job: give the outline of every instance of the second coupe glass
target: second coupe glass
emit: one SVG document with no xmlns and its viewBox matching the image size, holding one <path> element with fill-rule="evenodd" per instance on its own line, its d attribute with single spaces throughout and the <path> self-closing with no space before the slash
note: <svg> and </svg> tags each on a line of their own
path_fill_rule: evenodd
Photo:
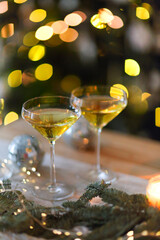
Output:
<svg viewBox="0 0 160 240">
<path fill-rule="evenodd" d="M 69 197 L 73 194 L 73 189 L 69 186 L 63 183 L 56 183 L 56 177 L 55 160 L 54 162 L 55 154 L 55 141 L 70 127 L 77 121 L 81 113 L 80 109 L 78 105 L 74 107 L 71 105 L 70 98 L 66 97 L 58 96 L 47 96 L 45 97 L 39 97 L 31 99 L 24 103 L 22 107 L 22 117 L 34 128 L 44 137 L 49 141 L 50 145 L 50 160 L 51 158 L 50 167 L 50 183 L 44 187 L 44 183 L 39 189 L 34 189 L 34 193 L 38 198 L 47 200 L 51 201 L 56 200 L 62 200 Z"/>
<path fill-rule="evenodd" d="M 97 164 L 96 168 L 89 172 L 85 178 L 90 181 L 99 181 L 103 180 L 108 183 L 115 180 L 116 176 L 110 171 L 106 169 L 102 169 L 100 163 L 100 135 L 103 127 L 105 126 L 121 112 L 127 105 L 127 101 L 126 92 L 119 88 L 112 86 L 104 86 L 98 85 L 100 86 L 86 86 L 78 88 L 72 91 L 72 95 L 71 96 L 74 106 L 78 106 L 81 105 L 81 110 L 82 114 L 94 129 L 97 134 Z"/>
</svg>

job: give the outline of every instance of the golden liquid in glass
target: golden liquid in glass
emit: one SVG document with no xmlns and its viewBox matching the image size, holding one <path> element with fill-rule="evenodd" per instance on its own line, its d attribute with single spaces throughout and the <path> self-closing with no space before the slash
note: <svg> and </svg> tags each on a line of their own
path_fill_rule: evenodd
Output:
<svg viewBox="0 0 160 240">
<path fill-rule="evenodd" d="M 81 108 L 82 114 L 88 121 L 93 127 L 97 129 L 102 128 L 105 126 L 113 119 L 125 108 L 126 104 L 121 101 L 111 97 L 107 96 L 90 96 L 82 98 L 82 106 Z"/>
<path fill-rule="evenodd" d="M 75 112 L 65 109 L 51 108 L 45 109 L 41 109 L 33 108 L 29 110 L 30 112 L 31 113 L 27 116 L 28 115 L 24 115 L 24 119 L 28 122 L 42 135 L 47 139 L 50 141 L 54 141 L 60 137 L 65 131 L 77 121 L 78 117 Z"/>
</svg>

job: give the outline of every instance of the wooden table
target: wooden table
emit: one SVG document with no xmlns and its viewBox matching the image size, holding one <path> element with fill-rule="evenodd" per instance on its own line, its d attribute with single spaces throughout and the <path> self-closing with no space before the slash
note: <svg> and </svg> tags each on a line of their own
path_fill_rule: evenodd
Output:
<svg viewBox="0 0 160 240">
<path fill-rule="evenodd" d="M 108 130 L 103 130 L 101 138 L 101 161 L 102 165 L 111 169 L 114 171 L 123 173 L 148 179 L 150 177 L 160 173 L 160 142 L 155 141 L 148 139 L 137 137 Z M 49 145 L 47 141 L 35 130 L 30 126 L 22 119 L 20 119 L 6 126 L 1 126 L 0 131 L 0 139 L 11 141 L 15 135 L 28 134 L 35 136 L 39 139 L 41 146 L 44 151 L 49 151 Z M 64 142 L 62 138 L 56 142 L 56 154 L 62 156 L 76 160 L 83 161 L 94 164 L 96 161 L 96 155 L 94 151 L 85 151 L 75 149 Z"/>
</svg>

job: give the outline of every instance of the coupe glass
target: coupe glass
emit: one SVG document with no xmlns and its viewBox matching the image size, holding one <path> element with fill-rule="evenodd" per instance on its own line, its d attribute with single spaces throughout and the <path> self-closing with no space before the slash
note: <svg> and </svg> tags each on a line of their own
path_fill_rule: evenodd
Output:
<svg viewBox="0 0 160 240">
<path fill-rule="evenodd" d="M 126 107 L 127 103 L 127 99 L 126 92 L 121 89 L 117 87 L 111 86 L 106 86 L 100 85 L 98 86 L 86 86 L 77 88 L 73 90 L 71 96 L 74 106 L 80 105 L 82 114 L 94 129 L 97 134 L 97 163 L 96 167 L 85 176 L 90 181 L 99 181 L 103 180 L 108 183 L 116 179 L 116 175 L 112 172 L 106 169 L 102 169 L 100 163 L 100 135 L 103 127 L 105 126 L 113 119 Z"/>
<path fill-rule="evenodd" d="M 43 97 L 37 97 L 29 100 L 23 104 L 22 109 L 22 117 L 45 138 L 47 139 L 50 145 L 50 183 L 42 185 L 38 189 L 34 189 L 34 193 L 38 198 L 48 200 L 50 201 L 55 200 L 62 200 L 67 198 L 71 196 L 74 191 L 72 187 L 63 183 L 57 183 L 56 180 L 55 157 L 55 141 L 60 138 L 63 133 L 77 121 L 80 116 L 81 112 L 79 107 L 77 104 L 75 107 L 71 105 L 71 99 L 67 97 L 59 96 L 47 96 Z"/>
</svg>

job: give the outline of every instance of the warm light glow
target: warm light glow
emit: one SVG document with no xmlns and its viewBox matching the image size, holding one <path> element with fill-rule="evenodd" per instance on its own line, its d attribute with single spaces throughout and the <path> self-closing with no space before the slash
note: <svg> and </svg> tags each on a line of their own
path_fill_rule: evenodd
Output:
<svg viewBox="0 0 160 240">
<path fill-rule="evenodd" d="M 2 27 L 1 32 L 1 37 L 3 38 L 7 38 L 11 37 L 14 33 L 14 24 L 12 23 L 8 23 L 10 24 L 6 24 L 6 25 Z"/>
<path fill-rule="evenodd" d="M 148 10 L 146 8 L 142 7 L 137 7 L 136 10 L 136 16 L 141 19 L 144 20 L 146 20 L 150 18 L 150 14 Z"/>
<path fill-rule="evenodd" d="M 82 19 L 80 15 L 76 13 L 72 13 L 68 14 L 64 19 L 64 21 L 67 25 L 71 26 L 75 26 L 79 25 L 82 21 Z"/>
<path fill-rule="evenodd" d="M 40 22 L 44 20 L 46 18 L 47 14 L 45 10 L 43 9 L 37 9 L 33 11 L 32 11 L 29 17 L 29 20 L 33 22 Z"/>
<path fill-rule="evenodd" d="M 35 46 L 34 46 L 30 49 L 28 54 L 28 58 L 33 61 L 37 61 L 43 58 L 45 54 L 45 47 L 41 45 L 37 45 Z"/>
<path fill-rule="evenodd" d="M 4 125 L 7 125 L 17 120 L 19 119 L 17 118 L 19 118 L 17 113 L 12 111 L 10 112 L 5 116 L 4 121 Z"/>
<path fill-rule="evenodd" d="M 121 89 L 126 92 L 127 98 L 129 97 L 128 89 L 123 85 L 121 84 L 114 84 L 113 87 L 116 87 Z"/>
<path fill-rule="evenodd" d="M 36 32 L 35 35 L 36 38 L 42 41 L 45 41 L 51 38 L 53 34 L 53 28 L 49 26 L 41 26 L 43 27 L 39 27 Z"/>
<path fill-rule="evenodd" d="M 143 93 L 142 94 L 141 100 L 143 101 L 149 98 L 151 95 L 150 93 L 145 92 Z"/>
<path fill-rule="evenodd" d="M 74 75 L 69 75 L 65 77 L 64 77 L 61 82 L 61 88 L 62 88 L 64 92 L 71 93 L 71 91 L 75 88 L 79 87 L 81 83 L 80 79 L 76 76 Z"/>
<path fill-rule="evenodd" d="M 81 11 L 74 11 L 74 13 L 76 13 L 81 16 L 82 22 L 84 22 L 85 21 L 87 17 L 85 13 Z"/>
<path fill-rule="evenodd" d="M 33 32 L 29 32 L 24 36 L 23 40 L 23 44 L 26 46 L 30 46 L 29 47 L 36 45 L 39 41 L 39 40 L 35 38 L 35 31 L 31 31 Z"/>
<path fill-rule="evenodd" d="M 55 22 L 52 24 L 53 33 L 54 32 L 56 34 L 61 34 L 67 31 L 68 27 L 68 26 L 64 21 L 60 20 Z"/>
<path fill-rule="evenodd" d="M 98 10 L 98 15 L 101 23 L 110 23 L 114 18 L 113 13 L 108 9 L 106 8 L 102 8 Z"/>
<path fill-rule="evenodd" d="M 52 65 L 45 63 L 40 65 L 36 68 L 35 72 L 35 76 L 38 80 L 43 81 L 45 81 L 49 79 L 53 74 L 53 69 Z"/>
<path fill-rule="evenodd" d="M 143 7 L 149 11 L 150 14 L 153 10 L 152 7 L 149 3 L 148 3 L 142 3 L 142 7 Z"/>
<path fill-rule="evenodd" d="M 124 25 L 123 21 L 122 20 L 119 16 L 114 16 L 113 20 L 108 23 L 108 26 L 114 29 L 118 29 L 123 27 Z"/>
<path fill-rule="evenodd" d="M 147 187 L 146 194 L 150 203 L 152 206 L 160 208 L 160 175 L 157 176 L 152 178 L 151 178 L 149 182 Z"/>
<path fill-rule="evenodd" d="M 112 86 L 110 89 L 110 96 L 117 99 L 121 99 L 123 96 L 123 91 L 119 88 Z"/>
<path fill-rule="evenodd" d="M 60 39 L 65 42 L 71 42 L 75 41 L 78 37 L 78 33 L 75 29 L 71 28 L 67 28 L 69 29 L 65 32 L 59 35 Z"/>
<path fill-rule="evenodd" d="M 20 4 L 21 4 L 27 1 L 28 0 L 14 0 L 15 3 Z"/>
<path fill-rule="evenodd" d="M 128 232 L 127 235 L 129 237 L 130 237 L 134 235 L 134 232 L 132 230 Z"/>
<path fill-rule="evenodd" d="M 2 14 L 8 11 L 8 1 L 4 1 L 0 2 L 0 14 Z"/>
<path fill-rule="evenodd" d="M 98 29 L 102 29 L 106 28 L 106 24 L 105 24 L 100 21 L 99 14 L 96 14 L 92 16 L 90 21 L 93 26 Z"/>
<path fill-rule="evenodd" d="M 22 74 L 21 70 L 15 70 L 11 72 L 8 77 L 8 85 L 11 87 L 17 87 L 21 85 L 22 81 Z"/>
<path fill-rule="evenodd" d="M 131 59 L 127 59 L 125 60 L 125 64 L 124 68 L 126 69 L 124 69 L 126 74 L 130 75 L 131 76 L 138 76 L 140 73 L 140 67 L 139 65 L 135 60 Z"/>
<path fill-rule="evenodd" d="M 155 126 L 160 127 L 160 107 L 157 107 L 155 110 Z"/>
</svg>

